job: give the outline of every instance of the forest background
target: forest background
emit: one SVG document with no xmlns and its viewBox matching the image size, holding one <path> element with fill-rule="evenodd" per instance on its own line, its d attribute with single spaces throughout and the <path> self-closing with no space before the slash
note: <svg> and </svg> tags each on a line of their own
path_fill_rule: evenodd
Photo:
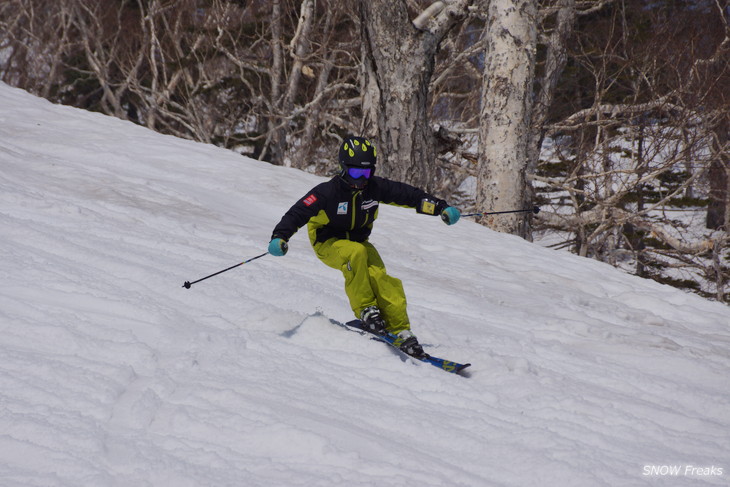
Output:
<svg viewBox="0 0 730 487">
<path fill-rule="evenodd" d="M 0 6 L 0 80 L 50 100 L 119 117 L 163 133 L 221 146 L 258 159 L 327 176 L 336 171 L 335 148 L 348 132 L 374 138 L 379 148 L 379 174 L 426 188 L 470 213 L 541 207 L 541 212 L 480 217 L 480 223 L 545 245 L 604 261 L 634 274 L 683 288 L 726 303 L 730 300 L 730 5 L 724 0 L 226 0 L 5 0 Z"/>
</svg>

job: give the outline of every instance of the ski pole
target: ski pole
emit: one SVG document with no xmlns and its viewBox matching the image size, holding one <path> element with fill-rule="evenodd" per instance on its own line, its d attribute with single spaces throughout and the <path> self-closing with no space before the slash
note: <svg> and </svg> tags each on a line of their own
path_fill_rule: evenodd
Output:
<svg viewBox="0 0 730 487">
<path fill-rule="evenodd" d="M 262 257 L 270 253 L 268 252 L 262 254 L 237 264 L 225 269 L 192 282 L 186 280 L 182 287 L 189 289 L 192 285 L 207 279 L 228 271 Z"/>
<path fill-rule="evenodd" d="M 513 213 L 519 213 L 530 212 L 536 214 L 541 210 L 538 206 L 534 206 L 534 207 L 530 209 L 516 210 L 501 211 L 493 212 L 481 212 L 466 214 L 462 214 L 461 217 L 480 216 Z"/>
</svg>

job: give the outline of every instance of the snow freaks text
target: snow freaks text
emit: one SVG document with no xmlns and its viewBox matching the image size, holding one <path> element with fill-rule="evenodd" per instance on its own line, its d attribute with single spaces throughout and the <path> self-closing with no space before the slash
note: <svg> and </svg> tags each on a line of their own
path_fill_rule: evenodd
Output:
<svg viewBox="0 0 730 487">
<path fill-rule="evenodd" d="M 645 476 L 680 476 L 691 477 L 714 476 L 720 476 L 724 475 L 724 471 L 722 467 L 710 466 L 678 465 L 644 465 L 642 474 Z"/>
</svg>

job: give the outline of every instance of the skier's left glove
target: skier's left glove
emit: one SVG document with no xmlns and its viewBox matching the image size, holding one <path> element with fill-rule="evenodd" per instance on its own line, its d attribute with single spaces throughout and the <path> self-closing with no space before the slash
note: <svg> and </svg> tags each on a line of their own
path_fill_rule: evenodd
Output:
<svg viewBox="0 0 730 487">
<path fill-rule="evenodd" d="M 273 238 L 270 242 L 268 247 L 268 251 L 271 255 L 276 256 L 283 256 L 287 253 L 288 249 L 288 244 L 284 239 L 280 238 Z"/>
<path fill-rule="evenodd" d="M 441 213 L 441 219 L 448 225 L 452 225 L 458 222 L 460 218 L 461 214 L 459 210 L 455 207 L 447 206 Z"/>
</svg>

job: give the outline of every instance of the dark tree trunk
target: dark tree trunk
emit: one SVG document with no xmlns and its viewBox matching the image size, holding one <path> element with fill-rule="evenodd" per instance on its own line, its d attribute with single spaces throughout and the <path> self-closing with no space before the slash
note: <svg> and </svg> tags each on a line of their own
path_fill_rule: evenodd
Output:
<svg viewBox="0 0 730 487">
<path fill-rule="evenodd" d="M 405 2 L 389 0 L 361 0 L 361 10 L 363 45 L 363 106 L 364 116 L 362 134 L 372 137 L 377 141 L 379 155 L 379 173 L 384 176 L 431 190 L 435 187 L 436 163 L 435 159 L 434 136 L 429 123 L 428 105 L 429 87 L 439 42 L 459 17 L 465 15 L 468 2 L 464 0 L 452 2 L 420 29 L 416 27 L 409 17 Z"/>
</svg>

